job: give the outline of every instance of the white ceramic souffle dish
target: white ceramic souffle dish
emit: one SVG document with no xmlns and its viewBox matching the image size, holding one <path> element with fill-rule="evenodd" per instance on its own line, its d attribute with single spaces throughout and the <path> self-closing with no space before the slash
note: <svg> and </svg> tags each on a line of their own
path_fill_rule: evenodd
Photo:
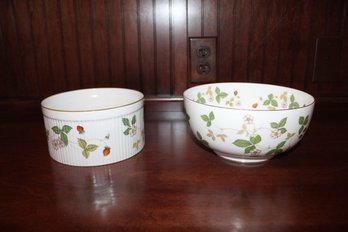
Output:
<svg viewBox="0 0 348 232">
<path fill-rule="evenodd" d="M 309 94 L 302 91 L 286 87 L 266 84 L 248 83 L 216 83 L 201 85 L 187 89 L 184 93 L 184 103 L 190 126 L 193 133 L 200 142 L 213 150 L 216 154 L 225 159 L 241 163 L 259 163 L 270 159 L 277 154 L 287 151 L 299 142 L 306 132 L 311 120 L 315 103 L 315 99 Z"/>
<path fill-rule="evenodd" d="M 95 166 L 109 164 L 124 160 L 133 156 L 142 150 L 145 144 L 144 123 L 144 95 L 140 92 L 134 90 L 118 88 L 93 88 L 70 91 L 57 94 L 44 99 L 41 103 L 50 156 L 55 160 L 61 163 L 74 166 Z"/>
</svg>

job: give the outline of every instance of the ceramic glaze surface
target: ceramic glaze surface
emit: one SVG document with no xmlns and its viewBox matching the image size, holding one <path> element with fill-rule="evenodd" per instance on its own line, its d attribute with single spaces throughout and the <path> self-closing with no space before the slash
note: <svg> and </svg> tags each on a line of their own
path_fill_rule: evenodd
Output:
<svg viewBox="0 0 348 232">
<path fill-rule="evenodd" d="M 246 83 L 219 83 L 197 86 L 189 89 L 184 92 L 184 100 L 186 112 L 188 116 L 191 129 L 196 137 L 201 143 L 215 151 L 215 153 L 226 159 L 239 162 L 252 163 L 265 161 L 271 158 L 275 155 L 286 151 L 291 148 L 301 140 L 307 130 L 312 116 L 314 105 L 314 98 L 310 95 L 306 93 L 295 89 L 279 86 L 262 84 Z"/>
<path fill-rule="evenodd" d="M 42 109 L 48 142 L 49 152 L 52 158 L 57 161 L 65 164 L 77 166 L 94 166 L 108 164 L 120 161 L 131 157 L 139 152 L 144 147 L 145 141 L 143 107 L 143 94 L 137 91 L 125 89 L 111 88 L 99 88 L 95 89 L 86 89 L 67 92 L 51 96 L 42 101 Z"/>
</svg>

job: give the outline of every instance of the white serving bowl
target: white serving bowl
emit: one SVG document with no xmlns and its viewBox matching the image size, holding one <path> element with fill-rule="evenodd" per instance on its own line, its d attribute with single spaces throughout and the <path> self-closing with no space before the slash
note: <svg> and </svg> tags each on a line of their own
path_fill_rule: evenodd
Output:
<svg viewBox="0 0 348 232">
<path fill-rule="evenodd" d="M 140 92 L 134 90 L 118 88 L 94 88 L 71 91 L 58 94 L 48 97 L 41 102 L 42 111 L 44 118 L 50 156 L 55 160 L 61 163 L 76 166 L 93 166 L 109 164 L 129 158 L 141 151 L 144 146 L 145 141 L 144 132 L 144 118 L 143 113 L 144 99 L 144 95 Z"/>
<path fill-rule="evenodd" d="M 190 126 L 195 136 L 201 143 L 210 148 L 218 155 L 228 160 L 245 163 L 254 163 L 266 161 L 279 153 L 287 151 L 300 141 L 307 130 L 311 120 L 315 102 L 314 98 L 305 92 L 290 88 L 274 85 L 250 83 L 217 83 L 202 85 L 190 88 L 184 92 L 184 103 Z"/>
</svg>

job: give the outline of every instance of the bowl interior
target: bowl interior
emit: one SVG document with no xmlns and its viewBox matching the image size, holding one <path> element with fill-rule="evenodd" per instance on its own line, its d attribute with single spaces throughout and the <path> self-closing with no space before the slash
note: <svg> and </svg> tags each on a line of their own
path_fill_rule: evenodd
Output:
<svg viewBox="0 0 348 232">
<path fill-rule="evenodd" d="M 188 100 L 207 105 L 218 107 L 251 110 L 284 110 L 305 107 L 314 103 L 314 98 L 310 95 L 302 91 L 286 87 L 274 85 L 250 83 L 217 83 L 215 84 L 209 84 L 197 86 L 189 89 L 184 92 L 184 97 Z"/>
<path fill-rule="evenodd" d="M 104 110 L 116 108 L 126 106 L 137 102 L 143 99 L 144 95 L 140 92 L 134 90 L 118 88 L 96 88 L 92 89 L 85 89 L 66 92 L 54 95 L 47 98 L 42 101 L 42 107 L 52 110 L 61 111 L 72 111 L 76 112 L 83 111 L 89 111 Z"/>
</svg>

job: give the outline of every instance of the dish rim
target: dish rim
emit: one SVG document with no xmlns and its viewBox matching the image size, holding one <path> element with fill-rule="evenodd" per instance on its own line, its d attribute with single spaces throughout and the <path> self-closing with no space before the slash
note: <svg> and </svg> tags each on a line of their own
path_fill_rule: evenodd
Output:
<svg viewBox="0 0 348 232">
<path fill-rule="evenodd" d="M 190 102 L 198 104 L 215 108 L 231 110 L 247 111 L 258 112 L 268 112 L 266 111 L 273 112 L 290 111 L 302 109 L 310 107 L 310 106 L 315 105 L 316 100 L 315 99 L 312 95 L 304 91 L 289 87 L 285 86 L 270 84 L 259 83 L 247 82 L 220 82 L 216 83 L 210 83 L 199 85 L 186 89 L 183 94 L 184 100 L 190 101 Z M 284 88 L 296 91 L 304 94 L 310 97 L 312 101 L 308 104 L 306 104 L 297 108 L 289 109 L 290 108 L 284 109 L 276 109 L 272 110 L 266 109 L 244 108 L 240 108 L 223 106 L 215 105 L 207 103 L 201 103 L 196 101 L 192 99 L 187 96 L 187 92 L 195 88 L 199 88 L 201 87 L 214 85 L 218 85 L 220 84 L 224 85 L 228 84 L 249 85 L 255 85 L 264 86 L 277 87 Z"/>
<path fill-rule="evenodd" d="M 52 95 L 47 97 L 41 101 L 41 105 L 42 109 L 43 109 L 56 112 L 79 113 L 88 112 L 96 112 L 105 111 L 122 108 L 132 105 L 133 105 L 144 100 L 144 94 L 141 92 L 136 90 L 124 88 L 113 88 L 109 87 L 111 88 L 89 88 L 72 90 L 59 93 Z M 126 104 L 114 106 L 112 107 L 98 108 L 94 109 L 78 110 L 69 110 L 59 109 L 48 107 L 44 105 L 46 101 L 53 98 L 58 96 L 63 95 L 70 93 L 86 91 L 101 91 L 103 90 L 125 90 L 133 92 L 140 94 L 140 98 L 134 101 L 130 102 Z"/>
</svg>

